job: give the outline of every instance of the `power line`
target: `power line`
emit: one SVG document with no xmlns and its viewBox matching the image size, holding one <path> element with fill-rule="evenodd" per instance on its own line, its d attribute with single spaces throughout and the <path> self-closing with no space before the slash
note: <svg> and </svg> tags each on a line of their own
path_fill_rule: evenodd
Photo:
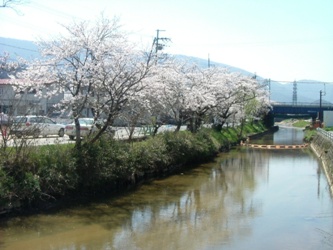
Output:
<svg viewBox="0 0 333 250">
<path fill-rule="evenodd" d="M 333 84 L 333 82 L 316 81 L 315 80 L 307 81 L 299 81 L 295 80 L 289 81 L 283 80 L 285 81 L 275 80 L 271 79 L 271 81 L 283 83 L 295 83 L 293 82 L 304 84 L 313 84 L 317 83 L 322 84 Z"/>
<path fill-rule="evenodd" d="M 69 11 L 70 12 L 65 12 L 55 7 L 49 7 L 40 3 L 32 3 L 34 4 L 29 6 L 34 9 L 38 9 L 43 12 L 47 12 L 57 16 L 62 17 L 69 19 L 76 19 L 85 20 L 79 17 L 73 15 L 73 12 Z"/>
<path fill-rule="evenodd" d="M 35 52 L 39 52 L 36 50 L 34 50 L 21 47 L 11 45 L 2 43 L 0 43 L 0 45 L 4 45 L 5 46 L 14 48 L 28 51 Z"/>
<path fill-rule="evenodd" d="M 316 84 L 314 83 L 323 84 L 333 84 L 333 82 L 315 81 L 314 80 L 308 81 L 300 81 L 292 80 L 294 81 L 281 80 L 277 80 L 269 79 L 270 83 L 272 81 L 276 82 L 285 83 L 291 83 L 296 84 L 294 83 L 309 84 Z M 156 54 L 158 50 L 162 50 L 163 49 L 165 45 L 161 43 L 159 43 L 160 40 L 165 41 L 169 41 L 172 39 L 163 37 L 164 38 L 159 37 L 159 32 L 164 31 L 166 30 L 157 30 L 157 35 L 154 39 L 154 41 L 156 48 Z M 1 45 L 14 48 L 38 53 L 39 51 L 31 49 L 11 45 L 3 43 L 0 42 L 0 46 Z"/>
</svg>

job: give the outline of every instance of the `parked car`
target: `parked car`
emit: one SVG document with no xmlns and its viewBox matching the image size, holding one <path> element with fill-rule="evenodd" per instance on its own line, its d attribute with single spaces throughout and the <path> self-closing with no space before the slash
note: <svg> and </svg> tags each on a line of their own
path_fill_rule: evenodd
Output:
<svg viewBox="0 0 333 250">
<path fill-rule="evenodd" d="M 103 122 L 98 121 L 96 122 L 95 123 L 93 118 L 79 118 L 80 128 L 80 135 L 81 137 L 85 137 L 87 136 L 92 132 L 97 132 L 103 124 Z M 68 135 L 71 140 L 72 140 L 76 137 L 76 133 L 75 124 L 74 122 L 71 123 L 66 125 L 65 128 L 65 134 Z M 115 134 L 115 130 L 111 127 L 108 127 L 106 131 L 106 132 L 112 136 Z"/>
<path fill-rule="evenodd" d="M 59 111 L 58 112 L 54 111 L 55 112 L 50 113 L 52 114 L 46 115 L 50 118 L 60 124 L 64 124 L 65 125 L 71 123 L 73 119 L 72 118 L 69 112 L 65 112 L 63 113 Z"/>
<path fill-rule="evenodd" d="M 57 135 L 60 137 L 64 136 L 65 125 L 56 123 L 56 122 L 49 118 L 44 116 L 37 116 L 29 115 L 27 116 L 20 116 L 14 117 L 10 130 L 10 133 L 20 138 L 23 136 L 32 136 L 36 138 L 41 135 L 45 137 L 49 135 Z"/>
</svg>

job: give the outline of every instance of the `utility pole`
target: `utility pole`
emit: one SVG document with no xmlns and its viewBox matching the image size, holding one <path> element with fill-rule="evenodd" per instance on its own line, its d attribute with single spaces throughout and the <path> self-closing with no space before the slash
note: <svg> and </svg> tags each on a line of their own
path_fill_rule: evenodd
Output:
<svg viewBox="0 0 333 250">
<path fill-rule="evenodd" d="M 211 64 L 210 55 L 208 52 L 208 68 L 216 66 L 213 64 Z"/>
<path fill-rule="evenodd" d="M 271 82 L 270 77 L 269 79 L 265 79 L 263 82 L 263 87 L 265 87 L 268 91 L 268 98 L 270 103 L 271 89 Z M 253 77 L 252 75 L 252 79 L 256 79 L 256 73 Z"/>
<path fill-rule="evenodd" d="M 268 81 L 268 85 L 269 97 L 269 101 L 270 103 L 271 91 L 271 80 L 269 77 Z"/>
<path fill-rule="evenodd" d="M 319 112 L 318 117 L 321 122 L 323 122 L 323 115 L 322 100 L 322 96 L 325 96 L 326 95 L 326 91 L 324 91 L 320 90 L 320 94 L 319 105 Z"/>
<path fill-rule="evenodd" d="M 160 37 L 160 32 L 166 31 L 164 30 L 157 29 L 157 33 L 155 38 L 154 39 L 155 49 L 155 53 L 157 54 L 159 50 L 163 50 L 163 49 L 165 45 L 165 44 L 159 42 L 162 41 L 167 42 L 172 40 L 169 38 L 164 37 Z"/>
<path fill-rule="evenodd" d="M 293 105 L 297 105 L 297 83 L 298 82 L 294 81 L 293 86 L 293 96 L 292 101 Z"/>
</svg>

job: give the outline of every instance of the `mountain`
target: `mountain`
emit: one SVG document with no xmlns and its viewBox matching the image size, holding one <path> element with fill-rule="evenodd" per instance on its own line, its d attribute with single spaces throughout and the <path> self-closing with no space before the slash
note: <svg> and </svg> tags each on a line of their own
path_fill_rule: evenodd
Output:
<svg viewBox="0 0 333 250">
<path fill-rule="evenodd" d="M 319 103 L 321 98 L 323 103 L 327 103 L 333 100 L 333 84 L 325 84 L 321 82 L 313 80 L 301 80 L 297 82 L 297 102 Z M 38 49 L 34 42 L 30 41 L 7 38 L 0 37 L 0 55 L 3 55 L 4 52 L 8 52 L 14 60 L 16 56 L 22 57 L 26 59 L 32 59 L 39 56 Z M 270 81 L 270 100 L 278 102 L 293 102 L 293 97 L 294 87 L 293 82 L 287 83 L 282 83 L 274 81 Z M 209 62 L 210 66 L 214 67 L 225 67 L 231 72 L 237 72 L 249 76 L 253 76 L 254 74 L 245 70 L 225 64 L 217 62 Z M 174 57 L 184 60 L 188 60 L 204 68 L 208 68 L 208 61 L 209 60 L 190 56 L 180 55 L 174 55 Z M 265 82 L 265 79 L 257 75 L 257 79 L 261 82 Z"/>
<path fill-rule="evenodd" d="M 221 63 L 212 61 L 209 64 L 210 67 L 222 67 L 226 68 L 231 72 L 238 72 L 244 75 L 250 76 L 254 76 L 254 74 L 243 69 L 238 68 L 236 67 Z M 178 59 L 183 60 L 187 60 L 203 68 L 207 68 L 208 66 L 208 59 L 204 59 L 191 56 L 179 55 L 173 55 Z"/>
<path fill-rule="evenodd" d="M 300 80 L 296 82 L 296 89 L 297 93 L 296 97 L 297 99 L 297 103 L 319 103 L 321 98 L 322 103 L 331 103 L 333 99 L 333 84 L 326 84 L 322 82 L 314 80 Z M 271 81 L 270 86 L 270 90 L 271 95 L 270 97 L 272 101 L 281 102 L 289 102 L 289 103 L 293 102 L 294 84 L 293 82 L 287 83 L 282 83 Z"/>
<path fill-rule="evenodd" d="M 0 37 L 0 55 L 3 55 L 4 52 L 8 52 L 13 59 L 15 59 L 15 57 L 22 57 L 26 59 L 31 59 L 35 58 L 39 56 L 38 48 L 35 44 L 35 43 L 31 41 L 14 39 L 10 38 L 6 38 Z"/>
<path fill-rule="evenodd" d="M 0 54 L 6 51 L 13 57 L 19 56 L 27 59 L 39 57 L 38 49 L 37 45 L 31 41 L 0 37 Z M 184 60 L 188 60 L 202 67 L 208 67 L 208 60 L 203 59 L 195 57 L 182 55 L 175 55 L 175 57 Z M 211 62 L 210 65 L 212 66 L 216 66 L 228 68 L 232 72 L 239 72 L 245 75 L 252 75 L 254 74 L 242 69 L 221 63 L 215 62 Z"/>
</svg>

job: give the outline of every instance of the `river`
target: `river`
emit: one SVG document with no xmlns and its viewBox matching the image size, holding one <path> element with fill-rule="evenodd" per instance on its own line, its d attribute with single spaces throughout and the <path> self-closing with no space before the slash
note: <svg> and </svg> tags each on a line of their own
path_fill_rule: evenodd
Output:
<svg viewBox="0 0 333 250">
<path fill-rule="evenodd" d="M 80 250 L 93 249 L 192 249 L 204 250 L 229 249 L 260 250 L 303 249 L 333 249 L 333 201 L 329 191 L 327 181 L 320 166 L 320 162 L 309 149 L 279 150 L 254 149 L 243 147 L 238 147 L 227 153 L 222 153 L 212 162 L 204 164 L 183 173 L 143 185 L 136 190 L 121 196 L 66 209 L 57 212 L 14 218 L 0 223 L 0 249 L 34 249 Z M 256 142 L 266 142 L 278 144 L 302 144 L 303 130 L 283 127 L 273 135 L 265 136 Z"/>
</svg>

